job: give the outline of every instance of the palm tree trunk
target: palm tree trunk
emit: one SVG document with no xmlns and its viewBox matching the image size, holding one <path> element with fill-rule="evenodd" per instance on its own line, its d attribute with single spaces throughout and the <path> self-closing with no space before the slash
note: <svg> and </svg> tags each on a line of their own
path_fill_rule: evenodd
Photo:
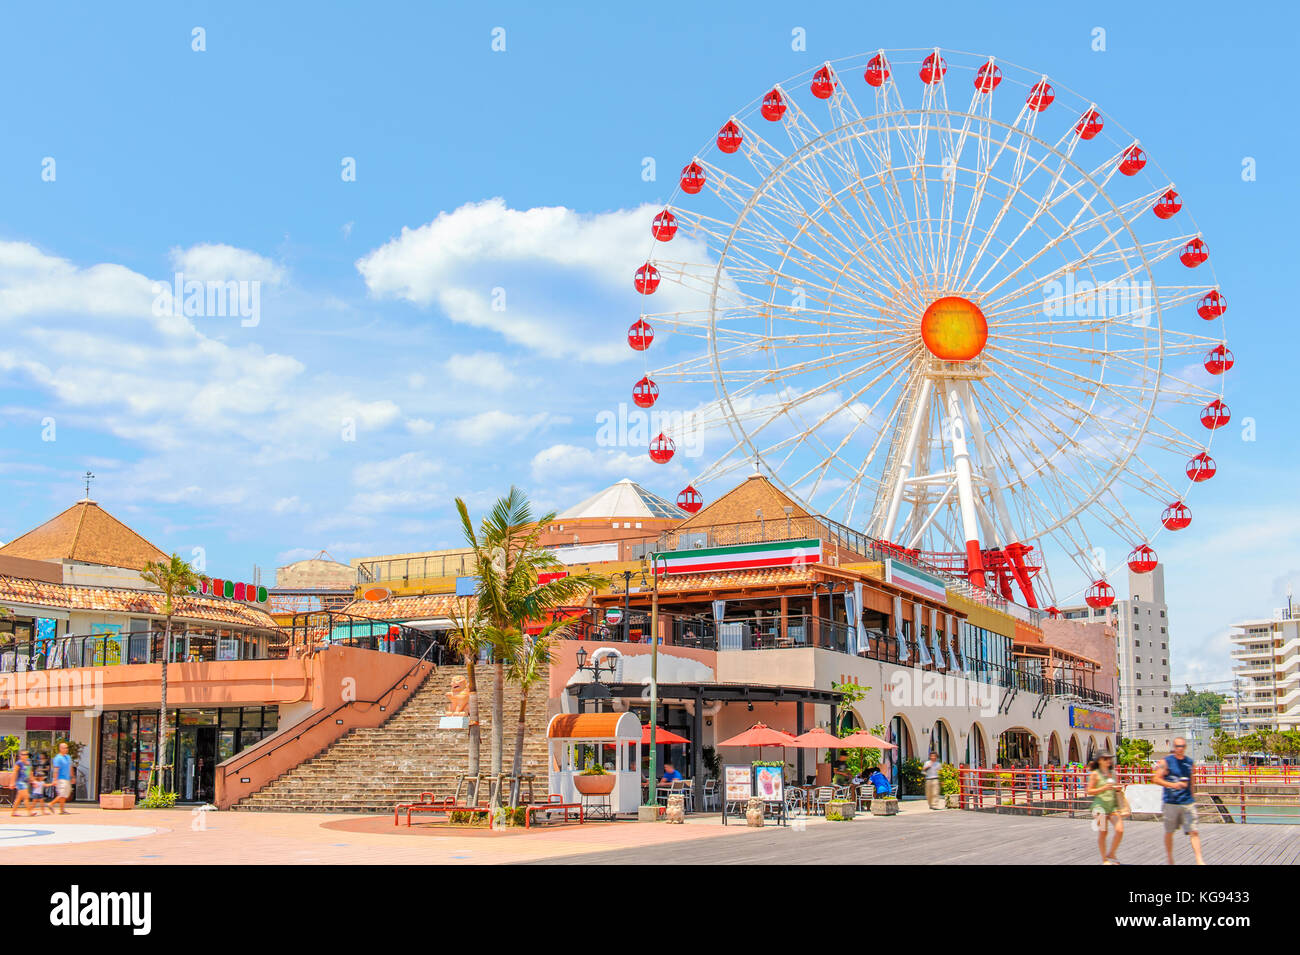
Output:
<svg viewBox="0 0 1300 955">
<path fill-rule="evenodd" d="M 168 615 L 165 624 L 161 668 L 160 693 L 160 707 L 158 723 L 158 736 L 154 761 L 158 771 L 158 785 L 168 789 L 164 776 L 167 768 L 165 754 L 167 739 L 168 659 L 171 642 L 172 618 Z"/>
<path fill-rule="evenodd" d="M 518 718 L 514 748 L 512 789 L 511 805 L 518 805 L 522 783 L 521 779 L 523 768 L 523 750 L 524 746 L 528 688 L 526 685 L 520 684 L 520 697 Z"/>
<path fill-rule="evenodd" d="M 504 698 L 505 670 L 504 661 L 498 653 L 494 662 L 494 677 L 492 711 L 491 754 L 491 772 L 493 777 L 492 792 L 492 807 L 497 808 L 500 804 L 499 778 L 503 772 L 503 735 L 504 713 L 503 708 Z"/>
<path fill-rule="evenodd" d="M 479 721 L 479 702 L 476 675 L 476 656 L 466 655 L 466 663 L 468 698 L 468 776 L 476 787 L 481 765 L 481 735 Z M 473 796 L 477 798 L 477 788 Z"/>
</svg>

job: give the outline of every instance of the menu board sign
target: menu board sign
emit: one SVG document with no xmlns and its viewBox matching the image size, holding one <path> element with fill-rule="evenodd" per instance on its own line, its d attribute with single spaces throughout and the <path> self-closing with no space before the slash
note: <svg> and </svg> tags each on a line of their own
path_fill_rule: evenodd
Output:
<svg viewBox="0 0 1300 955">
<path fill-rule="evenodd" d="M 725 798 L 727 803 L 739 802 L 746 803 L 753 793 L 753 771 L 751 765 L 725 765 L 724 770 Z"/>
<path fill-rule="evenodd" d="M 767 802 L 781 802 L 783 798 L 783 766 L 758 766 L 753 768 L 754 778 L 754 788 L 757 795 Z"/>
</svg>

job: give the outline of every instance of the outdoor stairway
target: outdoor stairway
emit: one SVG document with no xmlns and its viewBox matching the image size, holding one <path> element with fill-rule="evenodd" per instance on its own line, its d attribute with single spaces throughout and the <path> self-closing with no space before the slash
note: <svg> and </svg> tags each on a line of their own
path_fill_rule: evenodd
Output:
<svg viewBox="0 0 1300 955">
<path fill-rule="evenodd" d="M 453 679 L 466 673 L 464 666 L 442 666 L 433 673 L 400 709 L 381 726 L 353 729 L 329 747 L 230 807 L 240 811 L 356 812 L 388 813 L 400 802 L 418 800 L 421 793 L 429 790 L 439 796 L 454 794 L 458 777 L 467 767 L 467 730 L 438 730 L 439 720 L 448 707 L 447 695 Z M 537 799 L 547 797 L 546 692 L 544 681 L 530 690 L 523 772 L 535 774 L 534 792 Z M 489 665 L 477 668 L 481 740 L 481 771 L 490 771 L 491 709 L 493 671 Z M 504 770 L 512 771 L 519 698 L 519 688 L 507 682 L 504 698 Z"/>
</svg>

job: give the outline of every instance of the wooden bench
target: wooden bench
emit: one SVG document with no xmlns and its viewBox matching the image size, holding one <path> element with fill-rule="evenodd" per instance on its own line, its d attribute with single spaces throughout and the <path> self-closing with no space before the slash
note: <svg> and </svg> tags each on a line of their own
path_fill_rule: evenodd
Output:
<svg viewBox="0 0 1300 955">
<path fill-rule="evenodd" d="M 457 803 L 454 796 L 437 798 L 432 792 L 423 792 L 419 802 L 396 804 L 394 812 L 394 826 L 399 825 L 400 814 L 405 811 L 407 827 L 411 825 L 411 813 L 436 813 L 445 815 L 449 821 L 451 812 L 463 812 L 487 815 L 489 829 L 493 828 L 493 810 L 487 806 L 468 806 Z"/>
<path fill-rule="evenodd" d="M 584 809 L 581 803 L 565 803 L 558 800 L 562 797 L 556 796 L 552 800 L 545 803 L 532 803 L 523 807 L 525 812 L 525 828 L 531 828 L 531 822 L 534 816 L 539 813 L 556 810 L 563 810 L 565 822 L 569 822 L 569 813 L 572 809 L 577 811 L 580 825 L 585 822 L 585 816 Z"/>
</svg>

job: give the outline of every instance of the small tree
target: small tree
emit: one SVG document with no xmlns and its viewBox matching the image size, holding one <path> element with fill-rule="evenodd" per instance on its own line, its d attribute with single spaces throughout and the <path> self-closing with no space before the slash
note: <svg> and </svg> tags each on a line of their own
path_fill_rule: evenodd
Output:
<svg viewBox="0 0 1300 955">
<path fill-rule="evenodd" d="M 537 636 L 525 636 L 507 666 L 508 679 L 519 687 L 519 705 L 513 761 L 513 782 L 511 805 L 517 805 L 519 780 L 523 770 L 523 754 L 525 739 L 528 698 L 531 688 L 547 676 L 554 657 L 554 643 L 559 633 L 568 629 L 564 621 L 552 621 Z"/>
<path fill-rule="evenodd" d="M 1153 743 L 1149 740 L 1125 737 L 1120 742 L 1117 752 L 1117 764 L 1121 766 L 1146 767 L 1151 766 L 1151 759 L 1154 749 Z"/>
<path fill-rule="evenodd" d="M 167 729 L 168 659 L 171 649 L 172 623 L 177 601 L 183 595 L 198 586 L 202 578 L 186 562 L 173 553 L 168 561 L 147 562 L 140 574 L 141 578 L 161 591 L 165 597 L 163 607 L 165 618 L 160 687 L 160 704 L 154 765 L 151 771 L 151 781 L 156 770 L 158 781 L 163 786 L 167 768 L 165 748 L 168 736 Z"/>
<path fill-rule="evenodd" d="M 476 781 L 471 785 L 476 785 L 481 768 L 481 729 L 479 719 L 479 704 L 477 682 L 477 663 L 482 652 L 487 646 L 482 631 L 474 622 L 474 615 L 469 609 L 470 597 L 463 613 L 454 607 L 450 614 L 455 627 L 451 640 L 453 649 L 461 655 L 466 665 L 466 687 L 468 694 L 467 766 L 469 779 Z"/>
</svg>

